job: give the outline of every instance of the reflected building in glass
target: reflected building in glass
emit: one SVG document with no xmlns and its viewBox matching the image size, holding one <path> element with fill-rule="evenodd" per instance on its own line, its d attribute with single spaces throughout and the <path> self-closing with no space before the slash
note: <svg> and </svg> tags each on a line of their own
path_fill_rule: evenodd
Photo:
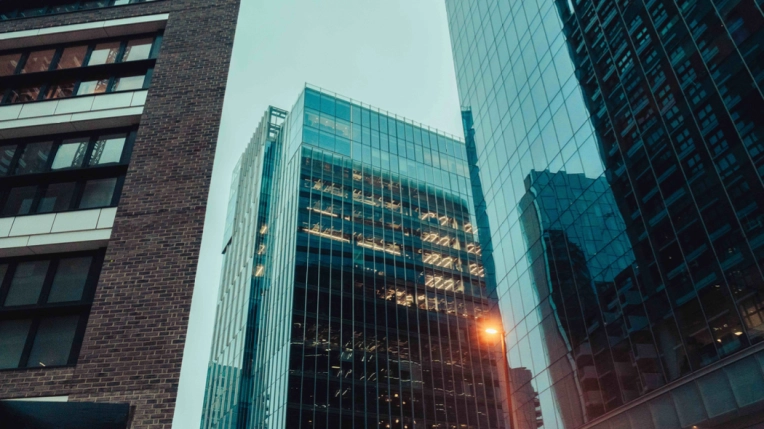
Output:
<svg viewBox="0 0 764 429">
<path fill-rule="evenodd" d="M 487 271 L 487 282 L 496 282 L 512 382 L 512 414 L 516 428 L 749 428 L 764 421 L 764 278 L 761 271 L 764 258 L 764 128 L 762 99 L 764 20 L 761 1 L 596 1 L 592 0 L 480 1 L 446 0 L 458 83 L 468 142 L 474 144 L 484 196 L 485 217 L 478 216 L 477 229 L 489 231 L 493 268 Z"/>
<path fill-rule="evenodd" d="M 470 167 L 464 141 L 369 106 L 316 89 L 306 88 L 290 112 L 269 108 L 235 173 L 224 251 L 225 256 L 202 428 L 433 428 L 508 429 L 506 404 L 507 378 L 500 342 L 484 333 L 487 328 L 500 324 L 490 284 L 486 280 L 477 233 Z"/>
</svg>

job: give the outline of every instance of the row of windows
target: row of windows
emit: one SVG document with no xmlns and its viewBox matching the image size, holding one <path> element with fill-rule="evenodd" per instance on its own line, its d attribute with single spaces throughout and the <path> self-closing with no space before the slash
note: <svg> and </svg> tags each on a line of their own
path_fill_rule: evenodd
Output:
<svg viewBox="0 0 764 429">
<path fill-rule="evenodd" d="M 392 156 L 398 156 L 454 172 L 463 176 L 468 176 L 468 170 L 466 164 L 466 155 L 459 153 L 456 157 L 437 150 L 431 150 L 427 145 L 418 145 L 400 138 L 362 127 L 356 123 L 352 124 L 342 119 L 337 118 L 306 108 L 304 113 L 305 135 L 305 142 L 313 144 L 317 143 L 326 148 L 350 156 L 350 140 L 388 153 Z"/>
<path fill-rule="evenodd" d="M 359 126 L 410 142 L 430 148 L 435 151 L 466 159 L 464 144 L 460 142 L 411 124 L 339 99 L 326 94 L 322 94 L 307 88 L 305 94 L 305 108 L 313 110 Z"/>
<path fill-rule="evenodd" d="M 135 133 L 125 131 L 116 133 L 90 134 L 29 140 L 7 144 L 0 144 L 0 177 L 57 171 L 127 163 Z"/>
<path fill-rule="evenodd" d="M 22 215 L 63 212 L 80 209 L 90 209 L 117 206 L 124 176 L 106 178 L 14 187 L 9 189 L 0 196 L 0 201 L 3 201 L 0 217 L 10 217 Z"/>
<path fill-rule="evenodd" d="M 62 1 L 50 0 L 29 0 L 20 5 L 16 2 L 11 2 L 7 5 L 0 6 L 0 21 L 27 18 L 65 13 L 109 7 L 150 2 L 156 0 L 84 0 L 78 1 L 66 0 Z"/>
<path fill-rule="evenodd" d="M 159 37 L 153 35 L 85 43 L 83 42 L 54 47 L 29 49 L 16 52 L 8 52 L 0 54 L 0 77 L 92 66 L 144 60 L 156 57 L 160 41 Z"/>
<path fill-rule="evenodd" d="M 138 90 L 148 88 L 150 81 L 150 74 L 122 76 L 104 76 L 90 80 L 68 80 L 60 82 L 54 81 L 26 86 L 21 86 L 5 90 L 0 95 L 4 94 L 0 104 L 12 104 L 66 98 L 76 96 L 91 95 Z"/>
<path fill-rule="evenodd" d="M 95 251 L 43 257 L 0 259 L 0 338 L 0 369 L 73 365 L 77 357 L 100 269 L 103 251 Z"/>
</svg>

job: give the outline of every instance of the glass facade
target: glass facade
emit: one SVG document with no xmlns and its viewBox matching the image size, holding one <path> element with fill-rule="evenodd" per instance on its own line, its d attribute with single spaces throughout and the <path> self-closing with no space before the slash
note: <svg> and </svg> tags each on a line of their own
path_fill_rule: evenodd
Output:
<svg viewBox="0 0 764 429">
<path fill-rule="evenodd" d="M 506 366 L 501 357 L 501 343 L 484 331 L 500 324 L 491 284 L 487 284 L 478 241 L 467 148 L 463 141 L 369 106 L 315 89 L 306 87 L 272 143 L 279 148 L 271 170 L 262 170 L 260 195 L 242 189 L 239 185 L 225 267 L 202 427 L 301 428 L 506 428 Z M 229 264 L 229 253 L 243 230 L 249 231 L 239 262 Z M 259 179 L 247 176 L 252 162 L 245 155 L 238 176 L 239 184 Z M 231 330 L 252 329 L 243 335 L 243 347 L 224 351 L 224 344 L 237 344 Z M 239 305 L 231 304 L 227 284 L 238 277 Z M 269 214 L 264 218 L 251 218 L 250 204 Z"/>
<path fill-rule="evenodd" d="M 494 278 L 505 330 L 512 391 L 512 414 L 516 428 L 662 428 L 705 427 L 744 428 L 764 420 L 750 411 L 764 405 L 763 334 L 764 186 L 764 123 L 761 119 L 764 22 L 761 1 L 641 0 L 596 1 L 592 0 L 446 0 L 460 98 L 465 110 L 467 139 L 473 139 L 484 192 L 486 214 L 476 226 L 489 232 L 494 265 L 487 275 Z"/>
</svg>

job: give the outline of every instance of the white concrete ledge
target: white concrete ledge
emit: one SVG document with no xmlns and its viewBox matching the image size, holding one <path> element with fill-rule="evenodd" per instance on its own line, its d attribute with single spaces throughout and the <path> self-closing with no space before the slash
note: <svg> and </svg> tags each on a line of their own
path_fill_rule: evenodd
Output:
<svg viewBox="0 0 764 429">
<path fill-rule="evenodd" d="M 95 249 L 106 245 L 110 237 L 117 208 L 104 208 L 60 213 L 0 218 L 0 257 L 28 255 Z"/>
<path fill-rule="evenodd" d="M 14 138 L 53 133 L 84 131 L 96 128 L 126 126 L 137 124 L 143 112 L 143 106 L 146 100 L 148 89 L 138 91 L 122 92 L 20 104 L 0 106 L 0 139 Z"/>
<path fill-rule="evenodd" d="M 22 48 L 55 43 L 63 43 L 110 37 L 114 37 L 159 31 L 165 27 L 170 14 L 155 14 L 128 18 L 52 27 L 20 31 L 0 33 L 0 50 Z"/>
</svg>

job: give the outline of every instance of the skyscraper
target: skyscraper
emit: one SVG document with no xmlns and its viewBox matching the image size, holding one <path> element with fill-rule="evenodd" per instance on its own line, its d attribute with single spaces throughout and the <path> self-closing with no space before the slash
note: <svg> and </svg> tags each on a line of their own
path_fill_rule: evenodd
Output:
<svg viewBox="0 0 764 429">
<path fill-rule="evenodd" d="M 173 417 L 208 190 L 239 3 L 235 0 L 210 2 L 173 0 L 29 0 L 0 2 L 0 427 L 168 428 Z M 200 33 L 200 23 L 211 29 Z"/>
<path fill-rule="evenodd" d="M 586 0 L 508 1 L 446 1 L 461 102 L 471 116 L 467 133 L 474 137 L 487 214 L 477 226 L 490 231 L 495 269 L 487 274 L 495 277 L 506 334 L 509 367 L 530 369 L 532 376 L 513 381 L 513 412 L 519 427 L 537 427 L 527 417 L 536 391 L 544 428 L 663 428 L 702 427 L 746 428 L 764 421 L 764 346 L 762 342 L 764 215 L 762 89 L 764 18 L 760 1 L 599 1 Z M 530 379 L 532 390 L 517 384 Z"/>
<path fill-rule="evenodd" d="M 233 188 L 239 189 L 231 204 L 231 239 L 226 238 L 224 266 L 202 428 L 422 428 L 426 427 L 507 428 L 505 415 L 506 367 L 500 356 L 501 344 L 484 332 L 500 323 L 486 283 L 477 240 L 467 148 L 463 141 L 372 107 L 309 86 L 289 113 L 270 107 L 241 161 Z"/>
</svg>

